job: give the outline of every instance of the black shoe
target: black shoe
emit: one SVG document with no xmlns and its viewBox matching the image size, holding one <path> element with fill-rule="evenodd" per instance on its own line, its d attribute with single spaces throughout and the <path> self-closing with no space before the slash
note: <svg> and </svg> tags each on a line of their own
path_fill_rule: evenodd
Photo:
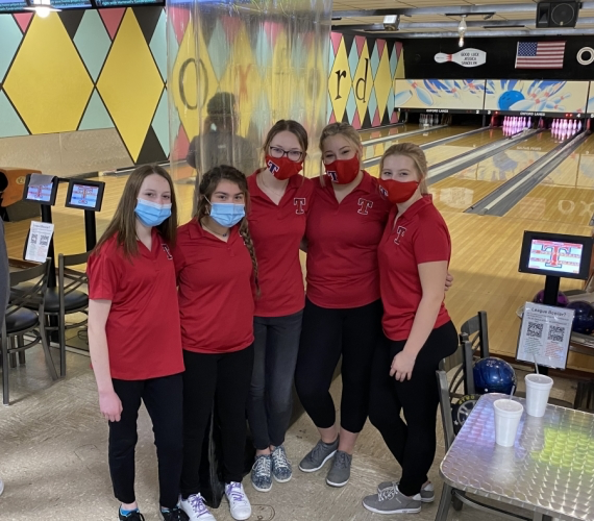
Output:
<svg viewBox="0 0 595 522">
<path fill-rule="evenodd" d="M 144 521 L 145 519 L 141 512 L 137 509 L 127 514 L 129 515 L 123 515 L 119 509 L 119 520 L 124 521 Z"/>
<path fill-rule="evenodd" d="M 162 508 L 160 511 L 161 516 L 164 521 L 188 521 L 189 519 L 188 515 L 180 507 L 176 506 L 176 507 L 169 509 L 165 511 Z"/>
</svg>

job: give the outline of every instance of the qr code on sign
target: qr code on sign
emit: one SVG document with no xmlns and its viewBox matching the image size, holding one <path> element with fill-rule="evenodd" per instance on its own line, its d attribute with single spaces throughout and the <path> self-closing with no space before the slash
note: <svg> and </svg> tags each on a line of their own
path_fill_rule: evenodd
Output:
<svg viewBox="0 0 595 522">
<path fill-rule="evenodd" d="M 563 342 L 564 336 L 564 327 L 552 325 L 550 325 L 549 328 L 548 336 L 548 340 L 555 342 Z"/>
<path fill-rule="evenodd" d="M 543 324 L 539 323 L 537 323 L 529 322 L 527 334 L 528 337 L 538 338 L 542 338 Z"/>
</svg>

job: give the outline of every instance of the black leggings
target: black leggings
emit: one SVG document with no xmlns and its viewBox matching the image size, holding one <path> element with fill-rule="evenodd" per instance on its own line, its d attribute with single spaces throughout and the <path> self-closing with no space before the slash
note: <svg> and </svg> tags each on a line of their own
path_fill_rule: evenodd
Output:
<svg viewBox="0 0 595 522">
<path fill-rule="evenodd" d="M 440 361 L 456 351 L 458 343 L 456 330 L 451 321 L 446 324 L 433 330 L 428 339 L 418 354 L 410 380 L 400 382 L 389 375 L 391 364 L 395 355 L 403 350 L 406 341 L 391 341 L 383 335 L 377 347 L 373 363 L 370 399 L 370 421 L 380 432 L 386 444 L 402 468 L 402 475 L 398 488 L 404 495 L 411 496 L 419 493 L 423 484 L 428 480 L 427 474 L 433 462 L 436 448 L 436 419 L 439 396 L 436 372 Z M 400 417 L 402 409 L 406 423 Z"/>
<path fill-rule="evenodd" d="M 160 505 L 167 508 L 173 508 L 178 504 L 179 482 L 182 466 L 182 373 L 170 376 L 162 377 L 140 381 L 129 381 L 113 379 L 114 390 L 120 399 L 123 409 L 120 422 L 109 422 L 109 465 L 115 497 L 123 503 L 130 504 L 135 501 L 134 483 L 135 479 L 135 447 L 138 439 L 137 428 L 138 412 L 142 399 L 151 418 L 157 451 L 158 469 L 160 493 Z"/>
<path fill-rule="evenodd" d="M 361 431 L 367 418 L 371 367 L 376 343 L 381 330 L 382 305 L 380 299 L 366 306 L 348 309 L 326 309 L 317 306 L 306 299 L 295 380 L 295 384 L 299 398 L 306 411 L 318 428 L 329 428 L 335 424 L 335 406 L 329 391 L 335 369 L 342 355 L 341 375 L 343 386 L 341 402 L 341 428 L 356 434 Z"/>
<path fill-rule="evenodd" d="M 181 493 L 183 498 L 200 492 L 199 470 L 204 438 L 216 396 L 217 415 L 221 426 L 223 465 L 223 479 L 226 483 L 242 481 L 247 430 L 246 415 L 246 408 L 252 374 L 254 354 L 253 345 L 239 351 L 217 354 L 205 354 L 184 350 L 185 371 L 183 375 L 184 389 L 184 453 L 181 484 Z"/>
</svg>

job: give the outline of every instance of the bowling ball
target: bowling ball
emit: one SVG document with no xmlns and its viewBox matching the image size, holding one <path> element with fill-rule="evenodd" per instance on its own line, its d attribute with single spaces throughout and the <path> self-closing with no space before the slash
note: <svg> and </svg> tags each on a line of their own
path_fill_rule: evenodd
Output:
<svg viewBox="0 0 595 522">
<path fill-rule="evenodd" d="M 517 380 L 515 371 L 511 365 L 502 359 L 495 357 L 489 357 L 480 360 L 475 363 L 473 367 L 473 375 L 475 387 L 478 394 L 491 393 L 498 393 L 509 394 L 516 389 Z"/>
<path fill-rule="evenodd" d="M 592 334 L 594 327 L 594 307 L 589 302 L 583 301 L 575 301 L 568 304 L 568 308 L 574 309 L 575 313 L 572 330 L 576 332 L 586 334 Z"/>
<path fill-rule="evenodd" d="M 509 110 L 510 106 L 517 102 L 525 99 L 524 95 L 520 92 L 515 90 L 511 90 L 503 93 L 500 97 L 498 101 L 498 105 L 501 110 Z"/>
<path fill-rule="evenodd" d="M 569 302 L 567 298 L 563 292 L 559 291 L 558 294 L 557 303 L 555 306 L 563 307 L 567 307 Z M 544 290 L 542 290 L 534 296 L 533 301 L 535 303 L 543 304 L 544 300 Z"/>
</svg>

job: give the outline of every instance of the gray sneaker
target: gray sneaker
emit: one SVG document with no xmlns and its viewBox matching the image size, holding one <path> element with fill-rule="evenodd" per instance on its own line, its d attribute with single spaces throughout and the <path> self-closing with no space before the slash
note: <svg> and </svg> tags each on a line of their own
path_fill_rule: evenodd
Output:
<svg viewBox="0 0 595 522">
<path fill-rule="evenodd" d="M 299 465 L 299 469 L 304 472 L 314 472 L 320 470 L 328 460 L 334 456 L 337 450 L 339 442 L 338 437 L 335 443 L 327 444 L 320 440 L 317 444 L 302 460 Z"/>
<path fill-rule="evenodd" d="M 282 483 L 288 482 L 292 477 L 292 466 L 288 459 L 285 451 L 283 445 L 279 445 L 271 454 L 272 462 L 272 473 L 273 477 L 277 482 Z"/>
<path fill-rule="evenodd" d="M 337 451 L 331 467 L 327 475 L 326 480 L 327 484 L 334 487 L 341 487 L 348 483 L 350 476 L 350 471 L 352 459 L 352 456 L 342 451 Z"/>
<path fill-rule="evenodd" d="M 421 500 L 416 496 L 412 498 L 403 495 L 398 489 L 398 487 L 384 489 L 379 493 L 365 497 L 363 500 L 363 506 L 368 510 L 374 513 L 386 515 L 399 514 L 416 514 L 421 512 Z"/>
<path fill-rule="evenodd" d="M 418 500 L 418 495 L 414 496 L 413 498 L 420 501 L 424 503 L 429 503 L 435 501 L 434 485 L 430 482 L 424 486 L 423 487 L 419 494 L 419 498 Z M 387 481 L 379 484 L 376 491 L 380 494 L 383 490 L 388 489 L 393 489 L 397 486 L 398 482 Z"/>
<path fill-rule="evenodd" d="M 255 461 L 252 467 L 250 476 L 253 487 L 258 491 L 263 492 L 267 492 L 271 490 L 272 486 L 272 460 L 270 455 L 261 455 L 256 457 Z"/>
</svg>

